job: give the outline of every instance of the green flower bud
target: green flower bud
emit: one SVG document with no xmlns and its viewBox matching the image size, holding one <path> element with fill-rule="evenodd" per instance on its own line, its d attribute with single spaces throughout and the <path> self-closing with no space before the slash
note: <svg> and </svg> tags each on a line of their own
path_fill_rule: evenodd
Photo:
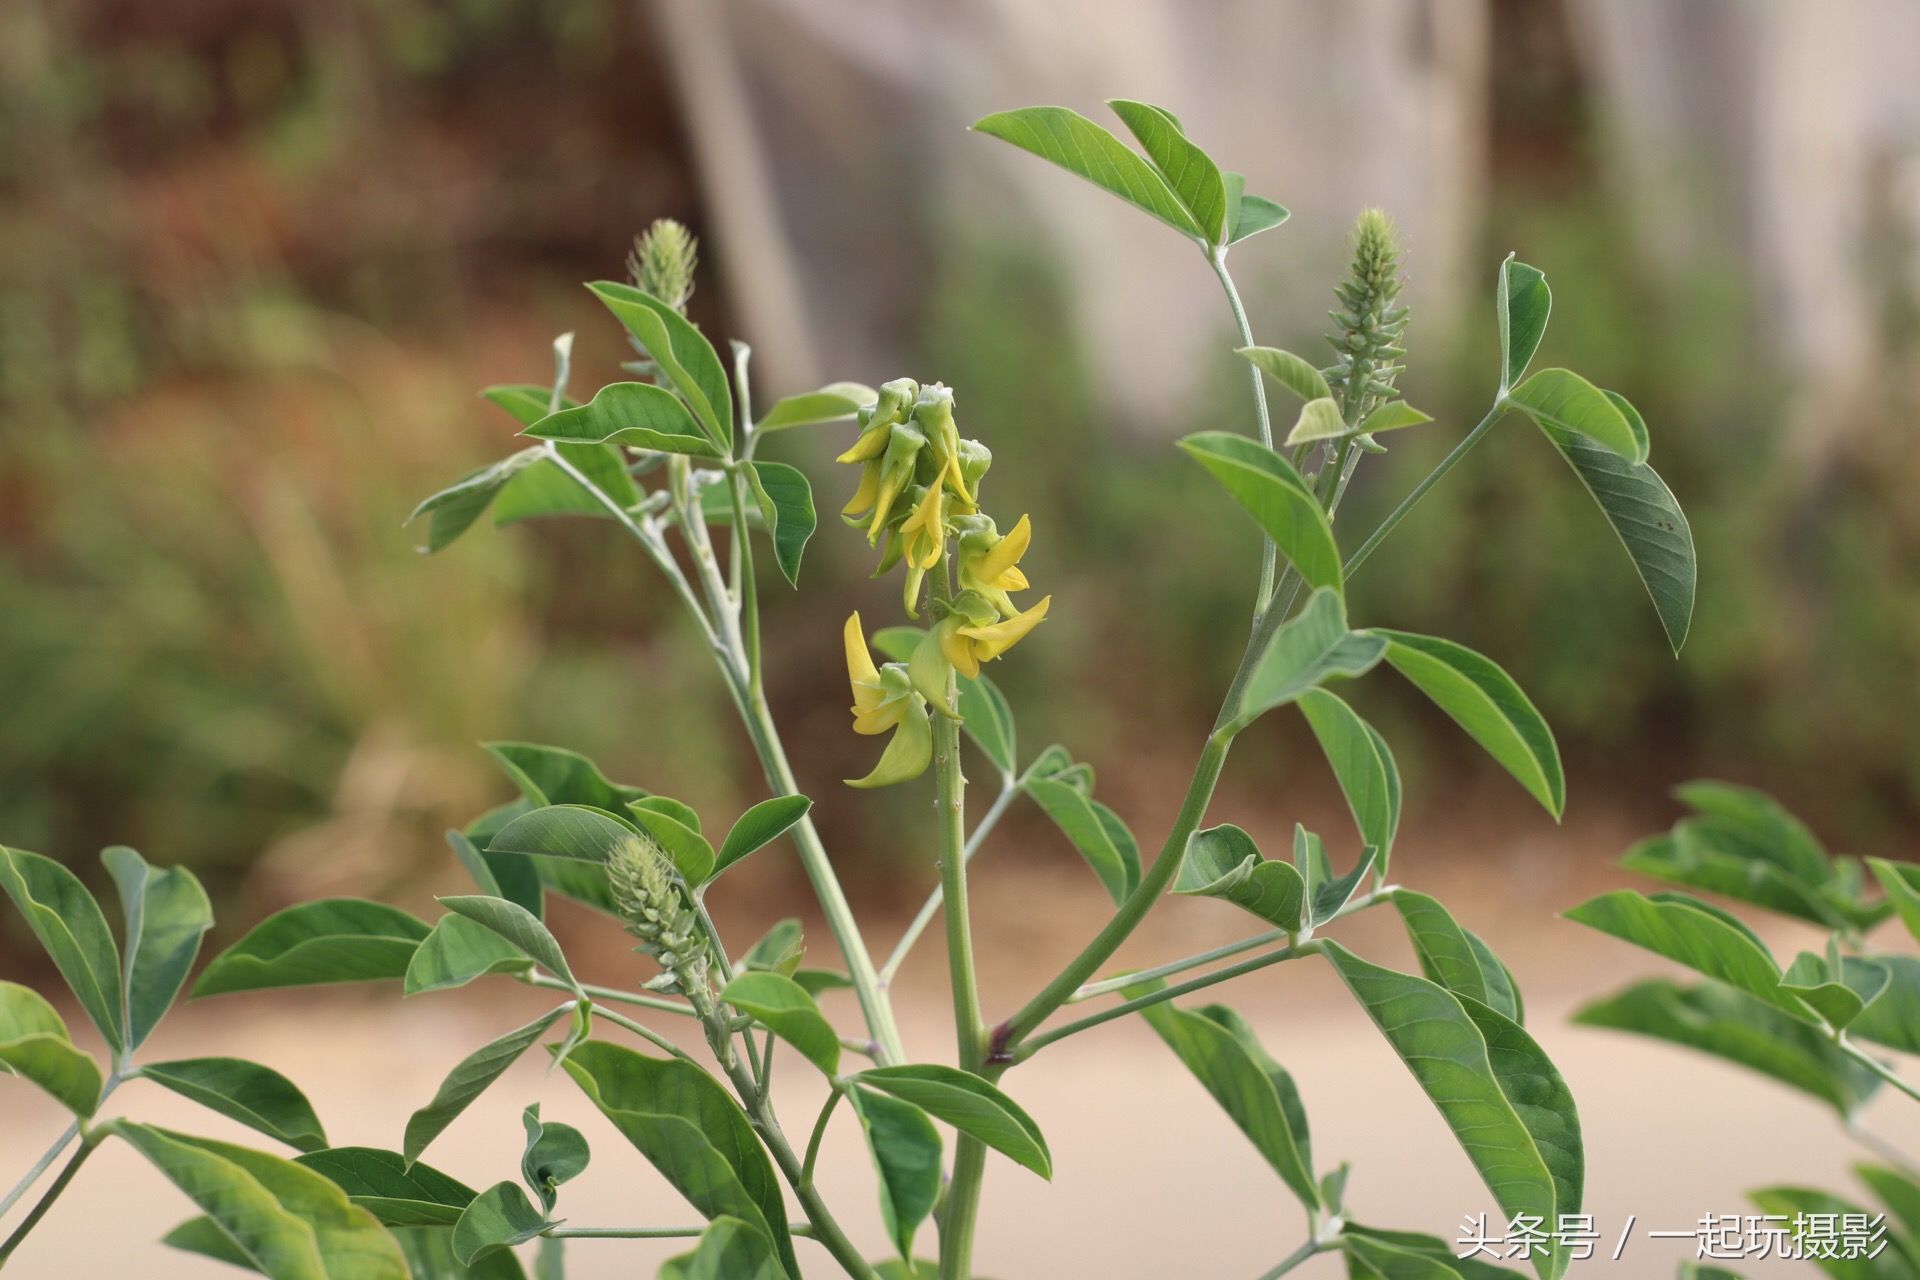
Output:
<svg viewBox="0 0 1920 1280">
<path fill-rule="evenodd" d="M 611 897 L 626 930 L 640 941 L 639 950 L 655 959 L 683 993 L 697 1001 L 707 993 L 707 974 L 710 958 L 709 945 L 689 896 L 668 856 L 651 837 L 636 832 L 619 842 L 610 853 L 607 868 Z"/>
<path fill-rule="evenodd" d="M 661 219 L 654 222 L 643 235 L 636 237 L 627 265 L 632 283 L 683 314 L 694 288 L 694 279 L 697 262 L 697 240 L 683 224 L 671 219 Z"/>
</svg>

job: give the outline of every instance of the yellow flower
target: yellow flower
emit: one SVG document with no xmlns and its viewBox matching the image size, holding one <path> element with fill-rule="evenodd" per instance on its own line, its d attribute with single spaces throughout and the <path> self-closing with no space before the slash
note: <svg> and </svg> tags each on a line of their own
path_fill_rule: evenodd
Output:
<svg viewBox="0 0 1920 1280">
<path fill-rule="evenodd" d="M 866 643 L 857 612 L 849 617 L 842 632 L 852 697 L 853 727 L 858 734 L 875 735 L 893 730 L 893 736 L 873 771 L 863 779 L 846 781 L 849 786 L 868 789 L 913 779 L 925 770 L 932 756 L 932 736 L 925 705 L 902 667 L 895 663 L 876 669 Z"/>
<path fill-rule="evenodd" d="M 994 532 L 990 523 L 969 531 L 961 538 L 957 560 L 959 583 L 962 589 L 977 592 L 991 602 L 1003 618 L 1010 618 L 1019 613 L 1007 593 L 1027 589 L 1030 583 L 1018 565 L 1031 543 L 1030 517 L 1024 515 L 1004 537 Z"/>
<path fill-rule="evenodd" d="M 884 383 L 879 390 L 875 405 L 862 409 L 856 417 L 862 429 L 854 445 L 836 459 L 843 463 L 860 463 L 879 456 L 886 450 L 892 428 L 905 420 L 919 393 L 918 385 L 912 379 L 902 378 Z"/>
<path fill-rule="evenodd" d="M 1047 616 L 1051 599 L 1048 595 L 1029 609 L 998 621 L 980 622 L 957 610 L 941 622 L 934 632 L 941 654 L 961 674 L 969 678 L 978 677 L 982 663 L 999 657 L 1030 632 Z"/>
</svg>

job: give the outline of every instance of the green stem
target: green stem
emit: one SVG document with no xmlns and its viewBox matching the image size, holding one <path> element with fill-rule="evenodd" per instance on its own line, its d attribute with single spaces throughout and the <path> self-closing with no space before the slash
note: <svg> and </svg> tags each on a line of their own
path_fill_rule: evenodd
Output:
<svg viewBox="0 0 1920 1280">
<path fill-rule="evenodd" d="M 890 986 L 911 950 L 930 923 L 944 899 L 945 881 L 935 886 L 879 972 L 881 985 Z M 1024 781 L 1024 775 L 1016 776 L 1010 773 L 1003 775 L 1002 788 L 988 809 L 984 812 L 967 840 L 963 853 L 963 861 L 969 865 L 989 834 L 1009 807 Z"/>
<path fill-rule="evenodd" d="M 1121 990 L 1129 986 L 1170 976 L 1273 943 L 1288 941 L 1295 931 L 1274 929 L 1151 968 L 1117 976 L 1085 985 L 1078 989 L 1067 1003 L 1077 1003 Z M 1328 923 L 1393 898 L 1400 891 L 1397 885 L 1385 885 L 1351 900 L 1324 923 Z"/>
<path fill-rule="evenodd" d="M 1842 1033 L 1837 1039 L 1838 1046 L 1849 1056 L 1907 1097 L 1920 1101 L 1920 1090 L 1906 1081 L 1896 1072 L 1870 1053 L 1861 1049 Z"/>
<path fill-rule="evenodd" d="M 72 1142 L 81 1136 L 81 1121 L 75 1120 L 57 1138 L 0 1202 L 0 1216 L 4 1216 L 54 1163 Z M 96 1111 L 125 1079 L 129 1078 L 130 1072 L 117 1070 L 105 1080 L 96 1105 Z"/>
<path fill-rule="evenodd" d="M 1273 1268 L 1262 1275 L 1259 1280 L 1278 1280 L 1328 1247 L 1317 1240 L 1308 1240 Z"/>
<path fill-rule="evenodd" d="M 818 1157 L 830 1119 L 842 1098 L 844 1091 L 836 1087 L 832 1091 L 819 1114 L 809 1138 L 802 1166 L 801 1179 L 805 1185 L 812 1187 Z"/>
<path fill-rule="evenodd" d="M 580 984 L 580 989 L 595 1000 L 622 1003 L 683 1016 L 696 1017 L 696 1011 L 684 1002 L 592 984 Z M 538 988 L 572 992 L 574 988 L 571 983 L 542 974 L 532 973 L 518 979 L 524 984 Z"/>
<path fill-rule="evenodd" d="M 1006 1047 L 1018 1043 L 1058 1008 L 1113 955 L 1175 879 L 1184 860 L 1188 840 L 1203 819 L 1230 748 L 1231 734 L 1218 729 L 1208 738 L 1180 811 L 1153 865 L 1103 929 L 1063 971 L 995 1032 L 994 1059 L 1000 1062 Z M 1238 676 L 1226 706 L 1234 706 L 1243 680 Z M 1252 664 L 1243 660 L 1243 671 Z"/>
<path fill-rule="evenodd" d="M 746 482 L 739 469 L 729 471 L 728 480 L 733 518 L 733 529 L 730 539 L 735 557 L 735 580 L 742 612 L 741 631 L 747 667 L 749 697 L 756 700 L 763 697 L 761 637 L 755 566 L 746 521 Z"/>
<path fill-rule="evenodd" d="M 762 692 L 751 688 L 745 657 L 729 643 L 734 635 L 721 636 L 657 534 L 642 524 L 551 447 L 548 454 L 562 470 L 606 508 L 658 563 L 702 629 L 721 664 L 722 671 L 770 785 L 776 795 L 801 795 Z M 863 938 L 810 817 L 803 817 L 790 833 L 829 926 L 843 954 L 880 1061 L 895 1064 L 905 1057 L 896 1023 Z"/>
<path fill-rule="evenodd" d="M 1014 1063 L 1026 1060 L 1045 1046 L 1078 1033 L 1178 997 L 1317 950 L 1312 943 L 1285 946 L 1227 967 L 1140 996 L 1011 1045 L 1006 1052 Z"/>
<path fill-rule="evenodd" d="M 74 1178 L 97 1144 L 92 1138 L 86 1138 L 44 1194 L 11 1235 L 0 1246 L 0 1269 L 4 1267 L 9 1258 L 50 1209 Z"/>
<path fill-rule="evenodd" d="M 1508 402 L 1503 392 L 1485 416 L 1400 503 L 1348 559 L 1344 567 L 1344 574 L 1350 577 L 1423 497 L 1476 445 L 1503 413 Z"/>
<path fill-rule="evenodd" d="M 1244 348 L 1255 344 L 1249 321 L 1240 297 L 1226 266 L 1226 246 L 1214 246 L 1207 249 L 1207 257 L 1227 297 Z M 1260 370 L 1248 362 L 1248 371 L 1257 415 L 1259 438 L 1270 449 L 1273 445 L 1273 432 L 1265 388 Z M 1265 612 L 1274 592 L 1277 553 L 1274 542 L 1270 538 L 1263 541 L 1261 578 L 1255 613 L 1256 617 Z"/>
<path fill-rule="evenodd" d="M 610 1010 L 596 1006 L 595 1011 L 596 1015 L 639 1036 L 671 1055 L 689 1061 L 693 1061 L 684 1051 L 667 1038 L 638 1022 Z"/>
</svg>

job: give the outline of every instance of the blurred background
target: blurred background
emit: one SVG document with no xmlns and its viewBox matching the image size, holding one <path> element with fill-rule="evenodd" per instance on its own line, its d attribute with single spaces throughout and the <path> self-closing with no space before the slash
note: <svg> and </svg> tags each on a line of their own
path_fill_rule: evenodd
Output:
<svg viewBox="0 0 1920 1280">
<path fill-rule="evenodd" d="M 1249 427 L 1244 374 L 1218 287 L 1189 244 L 1101 193 L 964 126 L 989 110 L 1054 101 L 1102 119 L 1105 96 L 1150 99 L 1294 218 L 1234 253 L 1259 340 L 1316 351 L 1353 215 L 1381 204 L 1402 228 L 1412 315 L 1405 392 L 1439 419 L 1361 470 L 1341 523 L 1368 529 L 1483 410 L 1497 376 L 1490 288 L 1508 250 L 1547 271 L 1557 304 L 1541 356 L 1626 393 L 1653 428 L 1654 460 L 1692 518 L 1702 578 L 1692 640 L 1677 662 L 1599 515 L 1536 433 L 1509 423 L 1433 494 L 1354 586 L 1357 620 L 1453 635 L 1505 664 L 1555 725 L 1572 785 L 1560 829 L 1438 719 L 1383 681 L 1359 700 L 1395 745 L 1409 789 L 1401 866 L 1422 887 L 1491 885 L 1474 927 L 1591 995 L 1591 973 L 1551 913 L 1614 881 L 1610 857 L 1673 817 L 1667 787 L 1704 774 L 1768 786 L 1842 851 L 1902 856 L 1920 822 L 1920 434 L 1920 10 L 1895 0 L 1799 5 L 1718 0 L 1227 0 L 1198 8 L 1169 1 L 582 0 L 8 0 L 0 26 L 0 838 L 97 873 L 94 851 L 116 841 L 197 869 L 215 895 L 226 937 L 292 898 L 345 891 L 417 904 L 452 882 L 439 833 L 510 794 L 476 742 L 511 737 L 581 749 L 615 778 L 683 798 L 724 823 L 760 786 L 707 659 L 646 563 L 595 521 L 481 529 L 429 560 L 400 522 L 417 499 L 510 449 L 515 425 L 475 395 L 487 383 L 547 380 L 553 335 L 577 329 L 576 390 L 615 378 L 623 337 L 579 282 L 619 275 L 630 238 L 655 216 L 677 216 L 703 238 L 695 317 L 711 337 L 750 340 L 760 401 L 834 380 L 912 376 L 954 385 L 964 428 L 993 447 L 995 506 L 1035 513 L 1032 576 L 1055 594 L 1053 620 L 1001 673 L 1029 749 L 1058 738 L 1101 770 L 1101 790 L 1153 847 L 1232 663 L 1250 592 L 1255 540 L 1169 442 L 1196 429 Z M 798 592 L 769 587 L 775 707 L 863 913 L 905 916 L 930 883 L 929 855 L 888 835 L 915 796 L 851 802 L 832 780 L 865 772 L 871 742 L 846 733 L 837 623 L 894 595 L 866 581 L 867 548 L 825 520 Z M 1039 961 L 1083 937 L 1100 892 L 1043 824 L 1009 821 L 998 929 Z M 1237 750 L 1220 808 L 1263 830 L 1343 820 L 1309 737 L 1276 723 Z M 741 879 L 744 918 L 805 911 L 798 868 L 767 857 Z M 810 470 L 823 511 L 837 507 L 836 440 L 796 432 L 776 452 Z M 26 972 L 39 963 L 7 915 L 0 964 Z M 1034 920 L 1033 885 L 1063 905 Z M 1033 979 L 1007 959 L 1009 1000 Z"/>
</svg>

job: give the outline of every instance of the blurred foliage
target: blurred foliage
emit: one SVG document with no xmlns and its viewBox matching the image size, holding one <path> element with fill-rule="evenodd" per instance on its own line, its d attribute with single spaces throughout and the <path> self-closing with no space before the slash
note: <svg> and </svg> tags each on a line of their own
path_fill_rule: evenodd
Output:
<svg viewBox="0 0 1920 1280">
<path fill-rule="evenodd" d="M 631 7 L 485 0 L 199 0 L 156 8 L 119 0 L 13 0 L 0 8 L 0 740 L 0 838 L 76 860 L 121 839 L 276 899 L 350 883 L 367 892 L 441 862 L 437 831 L 503 794 L 474 741 L 505 736 L 563 743 L 598 757 L 614 774 L 731 814 L 753 793 L 745 766 L 735 793 L 713 795 L 716 760 L 745 765 L 739 742 L 690 736 L 684 707 L 720 697 L 684 629 L 652 621 L 656 582 L 596 525 L 523 527 L 422 561 L 398 521 L 418 497 L 501 452 L 513 426 L 473 396 L 487 382 L 545 379 L 547 340 L 591 312 L 575 282 L 616 273 L 632 231 L 663 214 L 703 227 L 693 173 L 649 35 Z M 1485 249 L 1486 280 L 1508 247 L 1547 269 L 1559 300 L 1543 363 L 1567 354 L 1638 404 L 1656 432 L 1655 461 L 1688 507 L 1702 555 L 1702 600 L 1689 652 L 1673 664 L 1626 568 L 1563 572 L 1601 519 L 1529 428 L 1507 423 L 1414 516 L 1414 532 L 1357 580 L 1358 616 L 1452 634 L 1498 657 L 1532 690 L 1593 785 L 1652 790 L 1706 766 L 1770 786 L 1823 827 L 1865 839 L 1914 814 L 1920 744 L 1908 721 L 1920 663 L 1920 454 L 1915 433 L 1913 247 L 1883 234 L 1864 270 L 1889 283 L 1880 384 L 1857 404 L 1813 405 L 1758 356 L 1751 298 L 1726 262 L 1657 277 L 1635 267 L 1617 202 L 1578 160 L 1590 123 L 1533 105 L 1576 156 L 1548 186 L 1498 186 Z M 995 483 L 1009 510 L 1047 508 L 1034 569 L 1056 588 L 1049 640 L 1006 676 L 1027 734 L 1101 747 L 1102 764 L 1150 752 L 1167 723 L 1202 723 L 1249 605 L 1238 582 L 1255 540 L 1167 444 L 1178 431 L 1245 420 L 1243 372 L 1228 359 L 1195 374 L 1192 423 L 1121 426 L 1092 387 L 1058 282 L 1025 239 L 938 226 L 917 372 L 959 387 L 962 419 L 996 449 Z M 1462 316 L 1413 315 L 1429 365 L 1408 370 L 1408 395 L 1441 418 L 1362 470 L 1342 524 L 1367 527 L 1483 409 L 1493 363 L 1491 314 L 1479 296 Z M 808 590 L 770 607 L 806 618 L 769 674 L 779 712 L 822 778 L 857 756 L 827 670 L 860 559 L 827 525 L 810 556 Z M 579 383 L 612 378 L 618 335 L 582 331 Z M 711 334 L 731 334 L 718 288 L 703 288 L 692 309 Z M 1258 324 L 1275 295 L 1249 290 L 1262 340 L 1308 349 L 1314 338 Z M 869 828 L 827 813 L 843 846 L 888 856 Z M 1789 444 L 1807 418 L 1843 424 L 1817 455 Z"/>
</svg>

